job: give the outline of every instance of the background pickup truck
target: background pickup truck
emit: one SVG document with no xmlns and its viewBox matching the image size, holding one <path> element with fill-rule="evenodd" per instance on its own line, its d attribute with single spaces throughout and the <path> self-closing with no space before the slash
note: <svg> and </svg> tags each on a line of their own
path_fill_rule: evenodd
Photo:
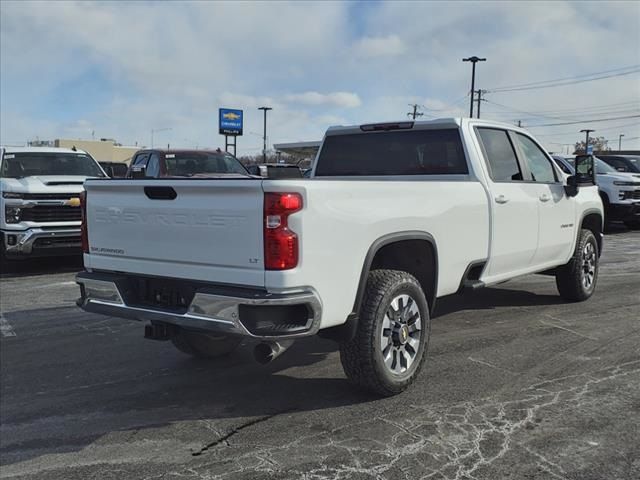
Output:
<svg viewBox="0 0 640 480">
<path fill-rule="evenodd" d="M 81 253 L 80 233 L 81 213 L 79 197 L 85 180 L 90 177 L 107 178 L 105 173 L 97 162 L 86 152 L 64 148 L 34 147 L 14 148 L 10 147 L 0 151 L 0 252 L 3 261 L 40 256 Z"/>
<path fill-rule="evenodd" d="M 211 357 L 230 352 L 244 336 L 259 339 L 254 356 L 264 363 L 282 353 L 294 338 L 318 334 L 338 341 L 345 373 L 355 384 L 383 395 L 398 394 L 414 380 L 425 360 L 430 332 L 430 316 L 438 297 L 497 283 L 531 272 L 554 274 L 560 295 L 569 301 L 583 301 L 594 293 L 602 244 L 603 208 L 594 180 L 593 158 L 583 157 L 574 176 L 566 177 L 529 133 L 510 125 L 467 119 L 445 119 L 426 122 L 405 122 L 329 128 L 308 180 L 273 180 L 228 176 L 219 179 L 87 180 L 83 245 L 86 271 L 76 276 L 82 292 L 78 304 L 87 311 L 146 321 L 146 337 L 172 341 L 177 348 L 192 355 Z"/>
</svg>

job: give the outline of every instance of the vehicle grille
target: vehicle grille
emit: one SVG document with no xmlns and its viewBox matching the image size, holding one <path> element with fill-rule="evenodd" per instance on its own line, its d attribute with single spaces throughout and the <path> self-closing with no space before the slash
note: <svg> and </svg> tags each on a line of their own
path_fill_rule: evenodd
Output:
<svg viewBox="0 0 640 480">
<path fill-rule="evenodd" d="M 36 193 L 38 194 L 30 193 L 25 193 L 22 197 L 26 200 L 67 200 L 71 198 L 76 198 L 81 195 L 78 193 Z"/>
<path fill-rule="evenodd" d="M 41 223 L 52 222 L 58 222 L 81 221 L 81 211 L 80 207 L 64 206 L 48 206 L 40 205 L 30 208 L 25 208 L 22 212 L 22 220 Z"/>
<path fill-rule="evenodd" d="M 640 200 L 640 190 L 637 190 L 633 191 L 631 198 L 635 200 Z"/>
<path fill-rule="evenodd" d="M 37 239 L 34 243 L 34 248 L 46 248 L 69 247 L 74 247 L 81 248 L 81 240 L 80 236 L 73 236 L 71 237 L 61 237 L 57 238 L 55 237 L 41 238 Z"/>
</svg>

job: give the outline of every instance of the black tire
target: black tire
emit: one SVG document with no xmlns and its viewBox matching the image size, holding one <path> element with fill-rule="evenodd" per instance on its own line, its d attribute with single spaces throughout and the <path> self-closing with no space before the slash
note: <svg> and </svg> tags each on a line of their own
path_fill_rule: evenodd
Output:
<svg viewBox="0 0 640 480">
<path fill-rule="evenodd" d="M 559 267 L 556 273 L 556 283 L 560 296 L 566 300 L 574 302 L 584 301 L 591 297 L 595 289 L 597 283 L 599 264 L 599 260 L 598 243 L 592 231 L 583 228 L 580 233 L 572 259 L 566 265 Z M 585 279 L 586 276 L 592 277 L 590 281 Z"/>
<path fill-rule="evenodd" d="M 419 282 L 411 275 L 403 271 L 389 270 L 376 270 L 369 273 L 359 316 L 358 325 L 353 339 L 340 345 L 340 358 L 345 373 L 351 382 L 359 387 L 383 396 L 391 396 L 401 393 L 415 380 L 423 366 L 427 353 L 431 327 L 428 304 Z M 414 309 L 414 303 L 408 301 L 405 310 L 400 302 L 398 310 L 406 311 L 404 324 L 408 326 L 419 324 L 420 333 L 416 343 L 417 351 L 412 347 L 415 355 L 405 372 L 397 373 L 392 372 L 392 367 L 385 364 L 384 351 L 393 354 L 393 364 L 401 368 L 400 364 L 395 364 L 397 355 L 408 361 L 410 354 L 389 351 L 398 348 L 408 348 L 406 344 L 409 337 L 414 338 L 416 331 L 409 333 L 409 329 L 402 333 L 405 343 L 398 347 L 394 346 L 398 336 L 395 328 L 384 328 L 384 325 L 397 326 L 402 324 L 400 320 L 389 323 L 387 314 L 398 315 L 391 306 L 393 300 L 405 295 L 415 302 L 419 315 L 415 321 L 415 314 L 409 319 L 409 308 Z M 388 337 L 388 347 L 382 347 L 383 337 Z"/>
<path fill-rule="evenodd" d="M 180 330 L 176 335 L 171 338 L 172 343 L 177 349 L 186 354 L 199 358 L 215 358 L 227 355 L 236 349 L 241 342 L 241 338 L 234 336 L 217 335 L 206 333 L 196 332 L 184 330 Z"/>
</svg>

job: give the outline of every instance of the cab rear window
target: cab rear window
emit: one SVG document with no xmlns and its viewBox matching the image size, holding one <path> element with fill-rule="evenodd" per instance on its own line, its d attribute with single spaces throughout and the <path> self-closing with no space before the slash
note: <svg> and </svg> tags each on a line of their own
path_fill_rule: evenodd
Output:
<svg viewBox="0 0 640 480">
<path fill-rule="evenodd" d="M 468 168 L 459 132 L 456 128 L 439 129 L 362 133 L 327 136 L 323 144 L 317 163 L 315 176 L 374 176 L 437 175 L 468 174 Z"/>
</svg>

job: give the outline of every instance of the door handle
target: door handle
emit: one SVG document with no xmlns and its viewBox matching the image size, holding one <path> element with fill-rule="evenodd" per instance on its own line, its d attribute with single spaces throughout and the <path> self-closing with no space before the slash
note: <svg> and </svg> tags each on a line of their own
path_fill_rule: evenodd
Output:
<svg viewBox="0 0 640 480">
<path fill-rule="evenodd" d="M 542 194 L 539 198 L 541 202 L 546 202 L 550 200 L 550 197 L 548 195 L 544 194 Z"/>
<path fill-rule="evenodd" d="M 495 199 L 496 203 L 503 204 L 507 203 L 510 200 L 503 195 L 498 195 L 500 196 L 496 196 Z"/>
</svg>

